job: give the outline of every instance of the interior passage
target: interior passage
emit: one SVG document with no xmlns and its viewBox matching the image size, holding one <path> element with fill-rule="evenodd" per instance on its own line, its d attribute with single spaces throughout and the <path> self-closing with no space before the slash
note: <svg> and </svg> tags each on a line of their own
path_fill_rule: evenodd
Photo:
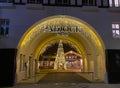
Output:
<svg viewBox="0 0 120 88">
<path fill-rule="evenodd" d="M 82 77 L 78 74 L 75 72 L 51 72 L 49 73 L 40 80 L 39 79 L 38 83 L 90 83 L 90 81 Z"/>
</svg>

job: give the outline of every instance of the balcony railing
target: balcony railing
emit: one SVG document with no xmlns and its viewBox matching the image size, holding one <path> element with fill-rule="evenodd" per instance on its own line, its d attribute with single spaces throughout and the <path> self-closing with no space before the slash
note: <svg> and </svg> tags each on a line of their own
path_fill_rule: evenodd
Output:
<svg viewBox="0 0 120 88">
<path fill-rule="evenodd" d="M 118 4 L 117 5 L 113 2 L 110 2 L 110 0 L 0 0 L 0 6 L 5 6 L 6 4 L 6 6 L 10 4 L 8 3 L 11 3 L 15 5 L 19 5 L 34 4 L 38 4 L 39 6 L 39 4 L 43 6 L 61 6 L 74 7 L 78 7 L 91 6 L 95 6 L 99 8 L 107 8 L 111 7 L 109 8 L 114 7 L 120 7 L 120 5 Z M 117 3 L 119 3 L 118 0 L 116 0 L 116 4 Z"/>
<path fill-rule="evenodd" d="M 43 2 L 43 0 L 27 0 L 27 3 L 30 4 L 42 4 Z"/>
<path fill-rule="evenodd" d="M 0 0 L 0 3 L 13 3 L 13 0 Z"/>
<path fill-rule="evenodd" d="M 6 7 L 7 6 L 8 7 L 13 6 L 13 0 L 0 0 L 0 7 Z"/>
</svg>

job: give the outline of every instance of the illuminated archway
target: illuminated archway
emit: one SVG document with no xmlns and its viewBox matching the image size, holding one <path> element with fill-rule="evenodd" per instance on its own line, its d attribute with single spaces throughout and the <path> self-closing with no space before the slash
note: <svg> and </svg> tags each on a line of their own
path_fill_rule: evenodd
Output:
<svg viewBox="0 0 120 88">
<path fill-rule="evenodd" d="M 29 69 L 27 71 L 29 75 L 29 76 L 34 75 L 34 63 L 35 64 L 34 60 L 38 60 L 40 54 L 44 51 L 44 47 L 46 47 L 46 45 L 54 41 L 62 39 L 72 43 L 72 44 L 76 46 L 80 54 L 83 56 L 84 60 L 84 67 L 83 71 L 85 72 L 92 71 L 94 72 L 94 78 L 95 80 L 98 79 L 103 81 L 104 80 L 105 68 L 105 59 L 104 44 L 97 32 L 96 33 L 95 29 L 85 22 L 77 18 L 69 16 L 63 15 L 56 15 L 58 16 L 54 16 L 43 19 L 36 23 L 25 32 L 20 41 L 18 45 L 17 64 L 17 69 L 18 81 L 24 78 L 25 76 L 25 70 L 21 71 L 22 67 L 24 70 L 24 66 L 20 66 L 23 62 L 27 63 L 28 62 Z M 29 66 L 30 63 L 32 63 L 32 67 Z M 21 61 L 21 58 L 25 60 Z M 29 70 L 31 71 L 29 74 Z M 33 73 L 31 73 L 32 71 Z"/>
</svg>

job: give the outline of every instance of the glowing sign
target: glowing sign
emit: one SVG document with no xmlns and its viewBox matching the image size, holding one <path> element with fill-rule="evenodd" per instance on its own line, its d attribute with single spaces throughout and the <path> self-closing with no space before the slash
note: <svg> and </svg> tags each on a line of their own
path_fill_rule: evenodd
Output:
<svg viewBox="0 0 120 88">
<path fill-rule="evenodd" d="M 69 34 L 76 34 L 76 33 L 81 36 L 84 37 L 86 37 L 86 39 L 92 40 L 92 39 L 97 41 L 94 36 L 94 32 L 91 30 L 90 30 L 89 26 L 84 25 L 81 21 L 78 21 L 72 18 L 67 17 L 69 18 L 66 17 L 66 16 L 58 16 L 56 17 L 43 20 L 38 23 L 37 22 L 37 26 L 35 23 L 35 26 L 31 27 L 25 37 L 24 40 L 21 45 L 22 46 L 29 44 L 32 40 L 35 40 L 33 39 L 37 37 L 43 33 L 43 34 L 45 33 L 49 34 L 47 33 L 52 33 L 56 35 L 56 36 L 60 36 L 67 37 L 71 35 Z M 96 41 L 90 41 L 94 43 Z"/>
<path fill-rule="evenodd" d="M 55 20 L 51 22 L 52 21 L 47 22 L 44 26 L 43 24 L 43 28 L 44 32 L 51 33 L 56 33 L 57 36 L 68 36 L 69 33 L 76 33 L 80 32 L 80 27 L 74 23 L 71 22 L 64 19 L 58 19 L 60 20 Z"/>
<path fill-rule="evenodd" d="M 46 26 L 45 24 L 44 29 L 45 32 L 58 33 L 64 33 L 62 32 L 67 33 L 71 32 L 70 33 L 80 32 L 79 29 L 79 27 L 77 26 L 68 26 L 54 25 L 48 25 Z"/>
</svg>

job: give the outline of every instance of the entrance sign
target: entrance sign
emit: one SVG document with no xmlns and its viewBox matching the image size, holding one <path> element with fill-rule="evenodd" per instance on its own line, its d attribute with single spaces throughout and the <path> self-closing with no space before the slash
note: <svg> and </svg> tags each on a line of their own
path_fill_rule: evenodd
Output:
<svg viewBox="0 0 120 88">
<path fill-rule="evenodd" d="M 72 23 L 70 19 L 70 21 L 67 19 L 63 17 L 62 18 L 56 19 L 52 21 L 48 21 L 39 28 L 45 31 L 43 32 L 50 33 L 54 33 L 58 36 L 69 36 L 70 33 L 82 33 L 80 34 L 86 37 L 90 37 L 89 38 L 92 36 L 88 34 L 90 33 L 88 33 L 83 29 L 86 29 L 80 26 L 79 25 L 79 24 L 73 22 Z"/>
<path fill-rule="evenodd" d="M 71 33 L 76 33 L 80 32 L 79 28 L 80 30 L 79 26 L 73 24 L 73 23 L 63 20 L 60 20 L 46 24 L 43 26 L 44 32 L 51 33 L 56 33 L 57 36 L 68 36 L 70 32 Z"/>
<path fill-rule="evenodd" d="M 94 37 L 95 38 L 94 35 L 93 31 L 89 30 L 89 28 L 85 27 L 85 25 L 79 22 L 79 21 L 72 18 L 72 19 L 67 18 L 66 16 L 61 16 L 61 15 L 57 17 L 55 17 L 51 19 L 48 18 L 48 20 L 43 20 L 36 26 L 35 27 L 33 26 L 32 30 L 30 30 L 28 34 L 26 36 L 23 43 L 22 44 L 23 47 L 27 42 L 28 45 L 30 41 L 31 42 L 34 38 L 38 36 L 42 33 L 52 33 L 56 35 L 57 36 L 59 36 L 68 37 L 69 35 L 74 33 L 74 34 L 78 33 L 76 34 L 80 34 L 80 36 L 87 38 L 85 39 L 93 40 Z M 95 42 L 93 41 L 92 41 L 93 43 Z M 94 41 L 95 40 L 97 39 L 94 39 Z M 87 30 L 89 31 L 86 31 Z"/>
<path fill-rule="evenodd" d="M 71 26 L 61 25 L 46 25 L 44 26 L 44 30 L 45 32 L 54 33 L 62 33 L 60 32 L 69 33 L 74 33 L 81 32 L 79 30 L 79 26 L 75 26 L 69 25 Z"/>
<path fill-rule="evenodd" d="M 96 43 L 98 46 L 98 43 L 101 47 L 101 45 L 99 41 L 97 41 L 97 38 L 94 32 L 95 31 L 89 30 L 93 28 L 88 28 L 91 26 L 87 25 L 89 26 L 84 25 L 87 24 L 81 21 L 83 20 L 79 20 L 75 18 L 72 18 L 71 16 L 71 18 L 67 16 L 59 15 L 60 16 L 56 16 L 44 19 L 37 23 L 35 23 L 39 25 L 34 26 L 34 25 L 28 30 L 31 30 L 27 32 L 27 36 L 26 34 L 25 37 L 21 45 L 21 47 L 29 45 L 30 42 L 34 40 L 34 38 L 38 37 L 38 35 L 39 37 L 41 33 L 45 35 L 51 34 L 51 32 L 54 36 L 69 37 L 72 35 L 78 35 L 82 37 L 82 38 L 86 38 L 87 40 L 91 40 L 90 42 L 94 43 L 92 44 Z"/>
<path fill-rule="evenodd" d="M 79 27 L 77 26 L 72 26 L 58 25 L 45 25 L 44 28 L 44 32 L 52 33 L 56 33 L 57 36 L 68 36 L 70 32 L 71 33 L 75 33 L 80 32 L 79 29 Z"/>
</svg>

